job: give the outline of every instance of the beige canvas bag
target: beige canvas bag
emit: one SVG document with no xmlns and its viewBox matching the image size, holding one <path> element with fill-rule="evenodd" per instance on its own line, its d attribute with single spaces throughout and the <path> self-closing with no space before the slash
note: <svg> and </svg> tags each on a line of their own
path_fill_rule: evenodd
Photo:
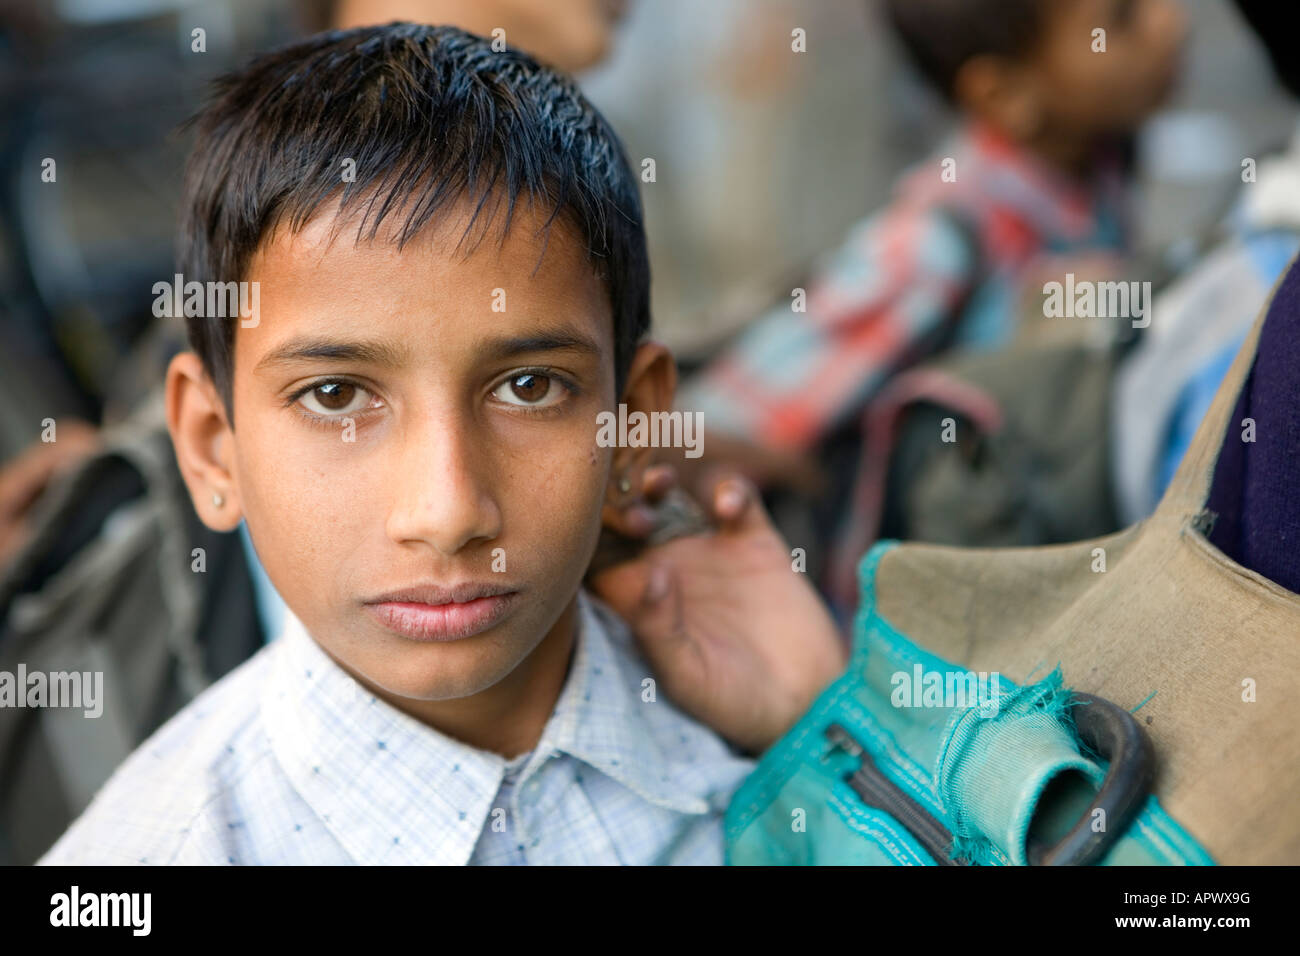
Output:
<svg viewBox="0 0 1300 956">
<path fill-rule="evenodd" d="M 1153 741 L 1157 764 L 1153 790 L 1161 805 L 1222 864 L 1300 864 L 1300 597 L 1231 560 L 1201 534 L 1201 517 L 1221 444 L 1241 439 L 1241 424 L 1229 420 L 1252 364 L 1267 305 L 1236 359 L 1175 478 L 1153 516 L 1114 535 L 1069 545 L 999 550 L 903 544 L 882 558 L 876 577 L 878 611 L 900 631 L 939 656 L 976 671 L 995 671 L 1021 683 L 1061 665 L 1066 686 L 1106 698 L 1133 712 Z"/>
</svg>

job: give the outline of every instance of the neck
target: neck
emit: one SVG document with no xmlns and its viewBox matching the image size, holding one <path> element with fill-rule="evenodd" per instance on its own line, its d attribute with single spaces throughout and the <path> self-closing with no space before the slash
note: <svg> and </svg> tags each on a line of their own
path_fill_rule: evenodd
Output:
<svg viewBox="0 0 1300 956">
<path fill-rule="evenodd" d="M 1098 137 L 1060 128 L 1053 124 L 1045 124 L 1042 129 L 1029 136 L 1014 136 L 993 124 L 989 125 L 995 134 L 1002 137 L 1034 157 L 1046 168 L 1075 182 L 1086 183 L 1091 179 L 1103 143 Z"/>
<path fill-rule="evenodd" d="M 371 690 L 393 706 L 440 732 L 473 747 L 512 758 L 535 748 L 555 707 L 567 678 L 575 647 L 578 608 L 576 594 L 546 636 L 508 675 L 490 687 L 468 697 L 430 701 L 400 697 L 372 685 Z"/>
<path fill-rule="evenodd" d="M 1077 144 L 1054 142 L 1037 143 L 1031 149 L 1044 163 L 1058 172 L 1077 182 L 1086 182 L 1094 166 L 1095 148 L 1089 146 L 1085 148 Z"/>
</svg>

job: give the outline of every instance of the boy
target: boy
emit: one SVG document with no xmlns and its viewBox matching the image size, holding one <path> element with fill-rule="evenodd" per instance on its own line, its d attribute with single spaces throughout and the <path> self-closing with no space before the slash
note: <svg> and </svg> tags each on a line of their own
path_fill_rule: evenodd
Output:
<svg viewBox="0 0 1300 956">
<path fill-rule="evenodd" d="M 42 863 L 721 863 L 720 813 L 752 764 L 663 699 L 619 621 L 579 590 L 603 522 L 631 531 L 647 449 L 601 446 L 596 417 L 619 401 L 644 412 L 670 407 L 675 375 L 669 353 L 648 341 L 648 264 L 636 185 L 615 135 L 569 81 L 521 54 L 452 28 L 393 24 L 322 35 L 267 55 L 223 82 L 201 118 L 183 202 L 181 257 L 186 280 L 248 282 L 253 309 L 236 319 L 186 314 L 193 352 L 177 356 L 167 374 L 167 421 L 198 514 L 210 528 L 232 530 L 243 517 L 267 573 L 292 612 L 282 637 L 206 692 L 138 748 Z"/>
<path fill-rule="evenodd" d="M 943 348 L 1003 346 L 1016 332 L 1026 293 L 1092 258 L 1087 270 L 1109 269 L 1124 246 L 1121 179 L 1106 158 L 1164 99 L 1175 79 L 1185 23 L 1175 0 L 884 0 L 888 18 L 912 60 L 962 117 L 955 138 L 903 180 L 892 204 L 857 227 L 807 290 L 806 313 L 785 303 L 760 319 L 726 352 L 680 392 L 680 407 L 702 411 L 710 427 L 709 461 L 731 460 L 759 481 L 805 488 L 818 486 L 800 465 L 819 444 L 847 425 L 893 373 Z"/>
</svg>

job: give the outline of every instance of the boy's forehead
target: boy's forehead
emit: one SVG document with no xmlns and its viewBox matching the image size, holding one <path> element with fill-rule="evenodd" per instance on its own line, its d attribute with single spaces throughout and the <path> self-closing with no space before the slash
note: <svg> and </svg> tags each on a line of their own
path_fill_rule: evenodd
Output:
<svg viewBox="0 0 1300 956">
<path fill-rule="evenodd" d="M 515 208 L 509 230 L 502 235 L 502 212 L 470 225 L 471 208 L 454 207 L 399 244 L 400 230 L 407 211 L 391 211 L 372 240 L 368 222 L 360 235 L 361 215 L 353 208 L 340 217 L 336 206 L 323 211 L 296 231 L 281 223 L 266 236 L 250 261 L 245 278 L 259 285 L 261 318 L 270 336 L 236 335 L 237 340 L 259 338 L 266 349 L 284 333 L 300 334 L 307 325 L 331 332 L 357 326 L 418 334 L 436 325 L 440 334 L 454 330 L 461 339 L 562 320 L 582 328 L 612 356 L 613 326 L 608 290 L 596 275 L 578 233 L 560 216 L 546 229 L 548 215 L 523 202 Z"/>
<path fill-rule="evenodd" d="M 446 265 L 468 281 L 494 272 L 522 282 L 542 274 L 563 275 L 572 280 L 580 274 L 596 279 L 582 239 L 562 215 L 548 226 L 549 213 L 528 202 L 519 202 L 512 211 L 508 231 L 504 227 L 505 211 L 489 200 L 476 220 L 474 204 L 462 201 L 440 211 L 417 231 L 403 238 L 402 229 L 411 211 L 402 207 L 389 211 L 376 229 L 367 217 L 367 203 L 357 201 L 341 212 L 336 201 L 329 203 L 296 230 L 283 221 L 276 223 L 259 244 L 247 271 L 298 273 L 345 269 L 350 262 L 366 262 L 373 268 L 387 261 L 394 267 L 409 266 L 418 260 Z"/>
</svg>

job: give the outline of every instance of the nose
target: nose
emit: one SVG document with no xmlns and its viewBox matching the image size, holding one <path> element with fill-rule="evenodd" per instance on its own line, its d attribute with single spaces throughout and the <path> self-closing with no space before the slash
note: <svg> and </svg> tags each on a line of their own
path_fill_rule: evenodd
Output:
<svg viewBox="0 0 1300 956">
<path fill-rule="evenodd" d="M 491 469 L 480 441 L 474 441 L 471 422 L 454 413 L 427 415 L 408 423 L 401 433 L 402 452 L 395 460 L 395 473 L 390 476 L 394 497 L 385 528 L 390 539 L 400 544 L 424 544 L 443 556 L 453 556 L 475 540 L 493 540 L 501 532 L 501 514 L 490 483 Z"/>
</svg>

